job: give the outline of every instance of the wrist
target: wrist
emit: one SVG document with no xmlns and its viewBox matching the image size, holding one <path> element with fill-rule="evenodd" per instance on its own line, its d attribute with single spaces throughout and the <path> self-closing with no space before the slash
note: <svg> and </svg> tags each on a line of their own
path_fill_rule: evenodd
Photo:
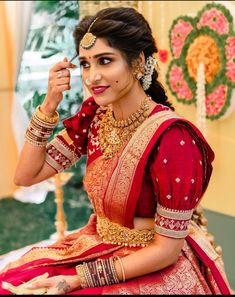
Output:
<svg viewBox="0 0 235 297">
<path fill-rule="evenodd" d="M 114 264 L 114 257 L 108 257 L 110 258 L 102 259 L 98 259 L 94 261 L 86 262 L 83 263 L 76 266 L 76 270 L 79 280 L 80 280 L 81 288 L 94 287 L 100 287 L 102 286 L 115 284 L 119 283 L 119 281 L 116 270 Z"/>
<path fill-rule="evenodd" d="M 52 105 L 51 107 L 51 104 L 46 102 L 45 100 L 40 106 L 40 110 L 44 115 L 49 117 L 53 117 L 54 113 L 55 115 L 56 109 L 57 106 L 53 107 Z"/>
<path fill-rule="evenodd" d="M 59 119 L 59 115 L 57 111 L 55 111 L 52 115 L 48 115 L 42 111 L 41 106 L 38 106 L 36 109 L 35 114 L 39 119 L 46 123 L 54 124 L 58 124 L 57 123 Z"/>
</svg>

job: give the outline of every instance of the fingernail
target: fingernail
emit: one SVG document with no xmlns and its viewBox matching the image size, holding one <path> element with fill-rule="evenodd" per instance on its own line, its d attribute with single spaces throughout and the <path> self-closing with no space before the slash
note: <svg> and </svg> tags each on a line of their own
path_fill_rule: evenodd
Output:
<svg viewBox="0 0 235 297">
<path fill-rule="evenodd" d="M 78 66 L 74 64 L 71 64 L 72 69 L 73 68 L 77 68 Z"/>
</svg>

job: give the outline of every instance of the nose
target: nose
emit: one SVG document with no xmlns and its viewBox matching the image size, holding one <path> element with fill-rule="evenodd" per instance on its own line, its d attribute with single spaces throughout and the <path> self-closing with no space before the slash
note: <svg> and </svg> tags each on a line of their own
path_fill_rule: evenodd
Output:
<svg viewBox="0 0 235 297">
<path fill-rule="evenodd" d="M 90 69 L 89 73 L 88 78 L 92 85 L 93 84 L 94 84 L 100 81 L 102 77 L 101 72 L 95 67 L 90 67 Z"/>
</svg>

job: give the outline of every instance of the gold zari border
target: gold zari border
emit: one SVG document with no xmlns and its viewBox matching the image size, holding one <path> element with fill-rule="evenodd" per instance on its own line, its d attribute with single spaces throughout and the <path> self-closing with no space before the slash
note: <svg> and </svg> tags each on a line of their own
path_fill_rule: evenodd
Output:
<svg viewBox="0 0 235 297">
<path fill-rule="evenodd" d="M 155 224 L 154 231 L 155 229 L 155 232 L 161 235 L 171 236 L 170 237 L 181 239 L 179 238 L 185 238 L 187 236 L 188 232 L 188 230 L 180 231 L 167 229 L 158 225 Z"/>
<path fill-rule="evenodd" d="M 48 144 L 47 149 L 47 150 L 51 148 L 48 147 L 51 145 L 55 147 L 57 151 L 61 152 L 71 163 L 70 166 L 74 164 L 79 160 L 79 156 L 67 146 L 57 137 L 56 137 Z M 49 164 L 59 172 L 63 171 L 65 168 L 60 164 L 47 152 L 46 155 L 46 160 L 48 164 Z M 63 136 L 65 135 L 61 133 L 62 137 Z"/>
<path fill-rule="evenodd" d="M 157 209 L 157 214 L 161 215 L 162 216 L 170 219 L 183 220 L 187 220 L 191 219 L 193 212 L 193 210 L 174 210 L 167 208 L 164 207 L 158 204 Z"/>
</svg>

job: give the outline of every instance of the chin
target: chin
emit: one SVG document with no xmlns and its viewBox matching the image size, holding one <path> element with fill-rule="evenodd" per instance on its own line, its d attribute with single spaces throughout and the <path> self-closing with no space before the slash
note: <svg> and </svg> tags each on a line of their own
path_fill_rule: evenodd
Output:
<svg viewBox="0 0 235 297">
<path fill-rule="evenodd" d="M 112 103 L 114 101 L 109 99 L 111 98 L 108 98 L 108 96 L 102 95 L 104 94 L 100 95 L 96 95 L 94 94 L 92 95 L 97 105 L 98 104 L 100 106 L 106 106 Z"/>
</svg>

